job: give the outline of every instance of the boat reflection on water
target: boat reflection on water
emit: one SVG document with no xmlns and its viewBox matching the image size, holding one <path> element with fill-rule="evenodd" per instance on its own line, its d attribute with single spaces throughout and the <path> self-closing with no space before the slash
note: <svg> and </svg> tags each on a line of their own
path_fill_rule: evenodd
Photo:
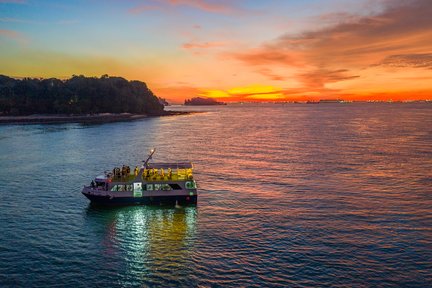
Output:
<svg viewBox="0 0 432 288">
<path fill-rule="evenodd" d="M 156 284 L 159 278 L 165 281 L 176 281 L 190 274 L 191 255 L 193 251 L 196 231 L 197 213 L 197 207 L 189 207 L 177 209 L 146 206 L 136 206 L 116 208 L 94 207 L 90 205 L 87 210 L 86 216 L 89 224 L 100 240 L 100 253 L 105 262 L 103 265 L 117 275 L 113 277 L 122 285 L 137 284 Z"/>
</svg>

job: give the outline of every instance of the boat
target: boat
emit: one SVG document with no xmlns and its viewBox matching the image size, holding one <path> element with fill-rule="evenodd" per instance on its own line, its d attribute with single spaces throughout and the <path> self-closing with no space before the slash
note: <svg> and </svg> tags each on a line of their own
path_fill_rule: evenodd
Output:
<svg viewBox="0 0 432 288">
<path fill-rule="evenodd" d="M 150 162 L 156 149 L 152 149 L 141 167 L 136 166 L 133 170 L 128 166 L 123 165 L 123 168 L 116 167 L 111 171 L 107 171 L 102 175 L 95 178 L 89 186 L 84 186 L 82 193 L 90 200 L 92 204 L 113 205 L 167 205 L 184 206 L 197 204 L 197 184 L 193 176 L 193 165 L 191 162 L 171 163 L 152 163 Z"/>
</svg>

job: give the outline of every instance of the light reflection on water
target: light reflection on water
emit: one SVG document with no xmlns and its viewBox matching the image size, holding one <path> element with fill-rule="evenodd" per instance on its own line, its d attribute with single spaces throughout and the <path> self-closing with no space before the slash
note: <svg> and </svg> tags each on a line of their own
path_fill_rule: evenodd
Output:
<svg viewBox="0 0 432 288">
<path fill-rule="evenodd" d="M 115 256 L 121 258 L 123 262 L 120 267 L 111 266 L 112 272 L 123 271 L 122 277 L 117 282 L 121 285 L 133 285 L 137 278 L 146 285 L 157 284 L 159 280 L 175 282 L 189 274 L 187 270 L 190 265 L 191 248 L 194 244 L 198 212 L 196 207 L 174 208 L 148 207 L 132 207 L 110 208 L 95 207 L 91 205 L 87 208 L 86 217 L 89 222 L 104 220 L 105 229 L 100 231 L 103 233 L 102 252 L 108 258 Z M 167 259 L 173 259 L 171 263 L 167 266 Z"/>
</svg>

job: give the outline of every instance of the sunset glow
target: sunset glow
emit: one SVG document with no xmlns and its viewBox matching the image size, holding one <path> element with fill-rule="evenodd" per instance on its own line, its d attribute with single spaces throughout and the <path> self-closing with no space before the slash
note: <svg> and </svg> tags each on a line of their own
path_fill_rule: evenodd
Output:
<svg viewBox="0 0 432 288">
<path fill-rule="evenodd" d="M 225 102 L 236 101 L 300 101 L 326 99 L 364 100 L 413 100 L 432 99 L 432 2 L 428 0 L 409 0 L 371 1 L 367 0 L 267 1 L 250 0 L 230 1 L 195 0 L 105 1 L 76 1 L 72 3 L 53 1 L 0 1 L 0 74 L 16 77 L 52 77 L 67 78 L 74 74 L 90 76 L 113 75 L 146 82 L 156 95 L 177 103 L 196 96 L 220 99 Z"/>
</svg>

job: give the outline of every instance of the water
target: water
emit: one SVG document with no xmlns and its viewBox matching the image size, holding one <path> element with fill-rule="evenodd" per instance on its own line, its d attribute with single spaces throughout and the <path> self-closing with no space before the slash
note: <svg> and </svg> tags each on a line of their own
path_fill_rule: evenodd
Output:
<svg viewBox="0 0 432 288">
<path fill-rule="evenodd" d="M 67 124 L 57 125 L 18 125 L 0 126 L 0 287 L 94 287 L 199 286 L 204 287 L 247 286 L 252 287 L 373 286 L 428 287 L 432 281 L 432 104 L 357 104 L 279 105 L 263 104 L 210 107 L 186 107 L 208 112 L 184 116 L 154 118 L 137 121 L 96 125 Z M 194 161 L 200 191 L 199 206 L 179 209 L 152 207 L 94 208 L 80 192 L 81 187 L 106 169 L 125 164 L 137 165 L 152 146 L 157 148 L 155 159 L 162 161 Z"/>
</svg>

